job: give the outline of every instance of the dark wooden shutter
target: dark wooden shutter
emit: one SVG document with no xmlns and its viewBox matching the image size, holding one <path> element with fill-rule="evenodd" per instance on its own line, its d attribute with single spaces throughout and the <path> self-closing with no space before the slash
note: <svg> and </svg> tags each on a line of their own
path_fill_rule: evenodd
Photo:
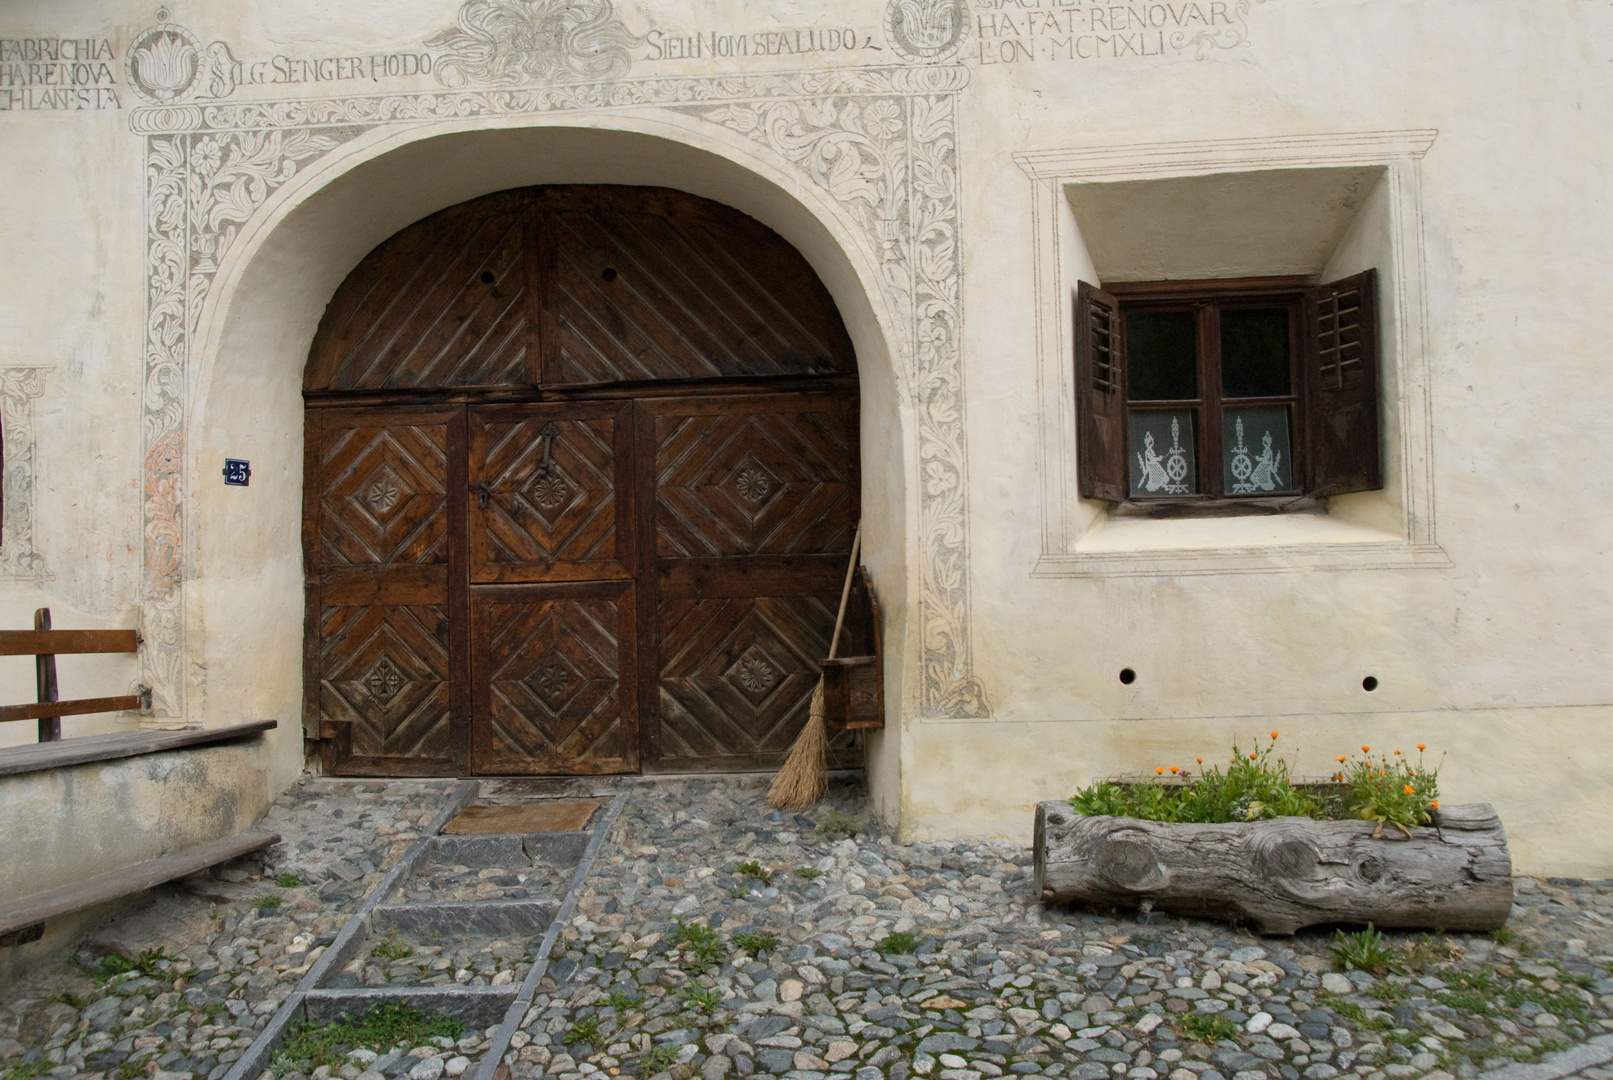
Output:
<svg viewBox="0 0 1613 1080">
<path fill-rule="evenodd" d="M 1369 271 L 1309 290 L 1308 321 L 1306 434 L 1312 480 L 1312 493 L 1322 496 L 1377 489 L 1383 487 L 1379 430 L 1376 271 Z"/>
<path fill-rule="evenodd" d="M 1123 324 L 1115 297 L 1084 281 L 1079 283 L 1075 306 L 1075 394 L 1077 414 L 1077 467 L 1080 496 L 1121 502 L 1126 495 L 1124 340 Z"/>
</svg>

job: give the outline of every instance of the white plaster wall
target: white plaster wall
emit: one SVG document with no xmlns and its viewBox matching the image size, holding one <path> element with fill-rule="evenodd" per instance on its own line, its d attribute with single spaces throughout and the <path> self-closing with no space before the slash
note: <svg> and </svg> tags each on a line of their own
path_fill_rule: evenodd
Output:
<svg viewBox="0 0 1613 1080">
<path fill-rule="evenodd" d="M 1606 566 L 1613 500 L 1605 470 L 1609 269 L 1606 106 L 1613 74 L 1613 15 L 1589 0 L 1473 5 L 1447 0 L 1326 0 L 1222 6 L 1241 16 L 1244 39 L 1159 55 L 1054 60 L 1063 39 L 1032 18 L 1131 18 L 1110 5 L 976 2 L 961 52 L 957 170 L 922 182 L 961 193 L 962 406 L 967 416 L 967 646 L 990 716 L 921 716 L 923 563 L 924 464 L 913 425 L 915 397 L 897 314 L 882 293 L 876 240 L 850 226 L 829 156 L 816 175 L 687 113 L 604 108 L 505 119 L 387 125 L 311 162 L 251 215 L 196 318 L 189 401 L 185 722 L 279 719 L 265 774 L 273 791 L 300 769 L 300 365 L 323 305 L 348 269 L 390 232 L 443 205 L 512 184 L 570 180 L 664 183 L 738 205 L 794 241 L 828 282 L 851 327 L 863 372 L 864 501 L 870 512 L 869 554 L 887 611 L 889 730 L 868 740 L 875 800 L 911 836 L 1030 836 L 1030 806 L 1098 776 L 1217 754 L 1232 738 L 1277 729 L 1311 772 L 1348 746 L 1427 743 L 1444 751 L 1447 797 L 1493 800 L 1509 827 L 1519 867 L 1536 872 L 1613 875 L 1608 783 L 1613 587 Z M 1373 189 L 1328 262 L 1328 276 L 1373 263 L 1405 304 L 1388 312 L 1385 414 L 1427 433 L 1415 457 L 1390 447 L 1390 488 L 1339 500 L 1289 551 L 1421 535 L 1419 554 L 1387 568 L 1283 554 L 1254 569 L 1220 557 L 1260 546 L 1259 525 L 1140 522 L 1106 533 L 1107 570 L 1039 573 L 1108 511 L 1064 503 L 1073 466 L 1042 434 L 1068 430 L 1068 399 L 1043 377 L 1046 341 L 1066 350 L 1067 324 L 1037 335 L 1041 308 L 1068 306 L 1057 283 L 1087 275 L 1077 227 L 1042 213 L 1016 153 L 1148 147 L 1414 129 L 1437 132 L 1420 160 L 1379 162 L 1414 186 Z M 61 625 L 129 625 L 140 615 L 146 167 L 121 57 L 152 14 L 131 0 L 20 1 L 0 12 L 0 37 L 105 35 L 118 47 L 120 111 L 0 113 L 0 246 L 12 271 L 0 303 L 0 366 L 51 368 L 36 406 L 35 546 L 50 577 L 0 577 L 0 622 L 21 627 L 45 603 Z M 172 17 L 242 60 L 416 51 L 459 10 L 454 0 L 406 0 L 380 17 L 358 0 L 282 3 L 199 0 Z M 874 0 L 620 0 L 617 13 L 635 35 L 847 25 L 878 50 L 739 59 L 652 60 L 638 47 L 627 79 L 902 65 Z M 231 100 L 441 90 L 432 80 L 240 89 Z M 138 671 L 125 660 L 95 660 L 62 681 L 73 693 L 122 693 Z M 253 459 L 253 486 L 225 491 L 215 475 L 225 453 Z M 4 701 L 31 697 L 30 664 L 0 663 Z M 1038 267 L 1038 237 L 1062 235 L 1057 274 Z M 1142 548 L 1155 548 L 1146 575 L 1113 571 Z M 110 716 L 68 730 L 109 729 Z"/>
</svg>

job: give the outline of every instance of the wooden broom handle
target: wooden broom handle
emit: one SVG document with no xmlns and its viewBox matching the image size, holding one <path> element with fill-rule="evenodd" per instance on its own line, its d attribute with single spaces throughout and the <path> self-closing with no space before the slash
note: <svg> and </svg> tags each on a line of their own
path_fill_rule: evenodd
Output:
<svg viewBox="0 0 1613 1080">
<path fill-rule="evenodd" d="M 828 659 L 833 660 L 836 655 L 838 643 L 849 598 L 849 594 L 860 549 L 861 524 L 860 519 L 855 532 L 850 558 L 841 596 L 834 631 L 829 650 Z"/>
</svg>

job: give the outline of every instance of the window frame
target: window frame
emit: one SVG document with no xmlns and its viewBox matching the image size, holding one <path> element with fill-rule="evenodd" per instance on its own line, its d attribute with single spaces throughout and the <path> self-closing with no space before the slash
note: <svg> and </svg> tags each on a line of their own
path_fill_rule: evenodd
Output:
<svg viewBox="0 0 1613 1080">
<path fill-rule="evenodd" d="M 1311 279 L 1299 276 L 1199 280 L 1107 283 L 1102 288 L 1118 301 L 1116 315 L 1123 323 L 1129 315 L 1156 312 L 1191 312 L 1195 318 L 1196 379 L 1199 396 L 1189 399 L 1132 400 L 1129 356 L 1121 356 L 1123 398 L 1121 405 L 1126 422 L 1120 445 L 1130 448 L 1129 422 L 1134 409 L 1190 410 L 1195 414 L 1194 435 L 1198 492 L 1188 495 L 1133 497 L 1127 484 L 1119 512 L 1152 516 L 1201 513 L 1275 512 L 1318 505 L 1311 491 L 1306 432 L 1308 392 L 1303 351 Z M 1219 313 L 1226 310 L 1279 308 L 1287 309 L 1289 317 L 1289 393 L 1283 395 L 1228 397 L 1222 391 Z M 1285 404 L 1289 409 L 1290 487 L 1270 494 L 1227 493 L 1224 488 L 1223 414 L 1227 405 Z"/>
<path fill-rule="evenodd" d="M 1324 497 L 1383 488 L 1378 356 L 1377 270 L 1370 269 L 1317 286 L 1296 278 L 1126 283 L 1113 292 L 1080 280 L 1076 289 L 1074 371 L 1079 495 L 1111 502 L 1114 513 L 1132 516 L 1224 515 L 1316 508 Z M 1290 364 L 1299 364 L 1300 374 L 1291 383 L 1290 474 L 1296 484 L 1284 493 L 1227 495 L 1220 476 L 1206 476 L 1209 459 L 1224 469 L 1219 410 L 1206 424 L 1209 406 L 1224 407 L 1219 391 L 1219 346 L 1205 350 L 1202 339 L 1219 335 L 1219 312 L 1244 305 L 1268 306 L 1275 300 L 1297 302 L 1301 315 L 1298 346 L 1290 351 Z M 1202 415 L 1192 440 L 1202 489 L 1193 495 L 1131 496 L 1131 409 L 1127 335 L 1129 310 L 1179 310 L 1186 305 L 1195 311 L 1195 361 L 1201 395 L 1190 401 L 1146 403 L 1161 408 L 1194 408 Z"/>
</svg>

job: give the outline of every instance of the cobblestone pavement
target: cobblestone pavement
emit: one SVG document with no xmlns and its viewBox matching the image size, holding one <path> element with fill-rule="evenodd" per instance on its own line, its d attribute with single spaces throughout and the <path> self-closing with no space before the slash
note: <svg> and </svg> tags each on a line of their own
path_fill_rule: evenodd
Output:
<svg viewBox="0 0 1613 1080">
<path fill-rule="evenodd" d="M 786 1075 L 794 1080 L 977 1080 L 996 1076 L 1072 1080 L 1300 1080 L 1481 1077 L 1491 1080 L 1613 1079 L 1613 882 L 1518 879 L 1514 917 L 1499 935 L 1386 935 L 1402 973 L 1377 976 L 1336 970 L 1329 932 L 1259 940 L 1221 923 L 1043 907 L 1030 896 L 1030 850 L 1015 845 L 967 842 L 902 845 L 877 833 L 857 792 L 843 785 L 807 814 L 772 816 L 753 778 L 638 781 L 589 876 L 505 1062 L 514 1080 L 668 1074 L 677 1079 Z M 219 1080 L 363 896 L 445 799 L 450 783 L 311 781 L 279 800 L 268 824 L 287 836 L 255 880 L 194 882 L 157 905 L 167 920 L 136 933 L 138 916 L 95 937 L 75 965 L 53 965 L 27 984 L 0 991 L 0 1080 L 37 1076 Z M 380 986 L 401 975 L 463 986 L 519 980 L 536 941 L 370 956 L 349 971 L 351 981 Z M 493 1028 L 418 1047 L 376 1047 L 334 1071 L 346 1080 L 439 1080 L 474 1067 Z M 515 867 L 485 871 L 444 865 L 434 872 L 454 895 L 501 896 L 559 886 Z M 108 980 L 97 966 L 96 947 L 150 947 L 163 942 L 166 957 Z M 282 1061 L 285 1080 L 327 1080 L 329 1066 L 307 1074 Z M 310 883 L 285 889 L 273 884 L 284 873 Z"/>
</svg>

